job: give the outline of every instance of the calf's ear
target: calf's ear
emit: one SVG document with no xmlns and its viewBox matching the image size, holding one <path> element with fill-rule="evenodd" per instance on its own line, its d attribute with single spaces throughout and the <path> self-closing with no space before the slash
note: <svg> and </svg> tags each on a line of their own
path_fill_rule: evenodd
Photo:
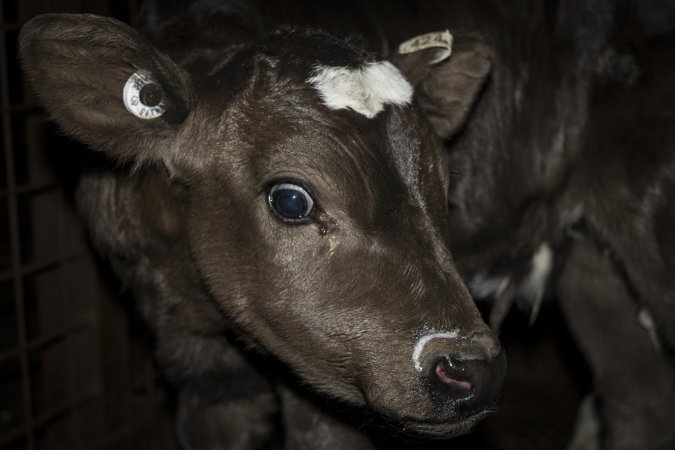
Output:
<svg viewBox="0 0 675 450">
<path fill-rule="evenodd" d="M 117 159 L 139 162 L 154 160 L 168 162 L 173 159 L 171 144 L 190 110 L 189 78 L 183 70 L 130 27 L 116 20 L 92 15 L 66 14 L 48 14 L 33 18 L 22 28 L 20 36 L 20 56 L 25 70 L 40 98 L 52 117 L 66 133 L 90 146 L 94 150 L 105 151 Z"/>
<path fill-rule="evenodd" d="M 454 39 L 446 32 L 419 36 L 400 45 L 398 53 L 392 56 L 392 61 L 402 72 L 415 88 L 415 95 L 434 128 L 442 138 L 448 138 L 460 129 L 467 117 L 491 71 L 493 58 L 491 49 L 485 41 L 477 37 L 461 36 Z"/>
</svg>

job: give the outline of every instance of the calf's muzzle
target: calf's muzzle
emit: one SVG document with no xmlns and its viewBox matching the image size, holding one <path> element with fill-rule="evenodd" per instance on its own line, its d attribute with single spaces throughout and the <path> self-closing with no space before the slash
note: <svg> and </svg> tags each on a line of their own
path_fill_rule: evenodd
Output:
<svg viewBox="0 0 675 450">
<path fill-rule="evenodd" d="M 429 333 L 418 340 L 413 357 L 414 363 L 424 385 L 429 389 L 436 411 L 446 419 L 464 419 L 490 410 L 495 404 L 503 382 L 506 368 L 506 358 L 495 337 L 490 333 L 478 333 L 468 337 L 463 337 L 457 332 Z"/>
</svg>

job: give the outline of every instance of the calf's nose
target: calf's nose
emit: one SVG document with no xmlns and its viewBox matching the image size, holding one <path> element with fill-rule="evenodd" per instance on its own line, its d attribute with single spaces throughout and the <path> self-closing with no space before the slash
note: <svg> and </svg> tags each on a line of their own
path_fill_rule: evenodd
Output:
<svg viewBox="0 0 675 450">
<path fill-rule="evenodd" d="M 454 415 L 463 417 L 467 417 L 486 410 L 495 404 L 501 388 L 505 372 L 506 360 L 504 355 L 502 351 L 493 359 L 481 359 L 461 360 L 445 355 L 438 358 L 432 366 L 428 376 L 430 380 L 429 384 L 435 392 L 435 398 L 441 401 L 452 405 Z"/>
<path fill-rule="evenodd" d="M 486 410 L 495 404 L 503 383 L 506 367 L 506 358 L 497 341 L 491 334 L 485 333 L 476 334 L 468 338 L 462 337 L 457 333 L 447 332 L 423 336 L 418 343 L 413 356 L 416 368 L 430 390 L 433 398 L 440 410 L 446 415 L 456 418 L 467 417 Z"/>
</svg>

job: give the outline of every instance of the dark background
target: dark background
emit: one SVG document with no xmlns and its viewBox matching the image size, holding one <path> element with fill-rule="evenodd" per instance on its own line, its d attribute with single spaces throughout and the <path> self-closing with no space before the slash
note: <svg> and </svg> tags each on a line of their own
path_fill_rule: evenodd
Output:
<svg viewBox="0 0 675 450">
<path fill-rule="evenodd" d="M 152 365 L 150 337 L 130 312 L 133 308 L 131 299 L 121 297 L 112 278 L 98 265 L 72 205 L 71 194 L 82 153 L 81 147 L 60 135 L 46 119 L 22 76 L 16 53 L 17 38 L 20 27 L 27 19 L 44 12 L 87 12 L 114 16 L 125 21 L 131 21 L 137 8 L 135 0 L 38 1 L 3 0 L 0 12 L 0 84 L 2 123 L 0 171 L 0 450 L 39 449 L 175 449 L 171 418 L 172 394 Z M 589 377 L 553 304 L 548 304 L 534 326 L 529 328 L 526 315 L 514 310 L 505 323 L 502 337 L 509 357 L 509 368 L 498 413 L 491 416 L 470 435 L 446 444 L 445 448 L 472 449 L 564 449 L 571 436 L 578 403 L 588 389 Z M 401 446 L 418 447 L 407 438 L 401 437 Z"/>
</svg>

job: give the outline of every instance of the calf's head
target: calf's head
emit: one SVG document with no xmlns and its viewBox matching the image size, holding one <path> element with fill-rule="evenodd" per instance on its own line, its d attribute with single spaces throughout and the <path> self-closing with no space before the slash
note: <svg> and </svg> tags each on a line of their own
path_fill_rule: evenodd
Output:
<svg viewBox="0 0 675 450">
<path fill-rule="evenodd" d="M 317 390 L 352 403 L 367 405 L 418 430 L 433 433 L 460 432 L 492 406 L 502 383 L 505 361 L 498 343 L 481 319 L 454 268 L 447 246 L 446 205 L 447 169 L 438 132 L 449 133 L 460 123 L 490 65 L 478 46 L 437 67 L 426 66 L 423 54 L 414 56 L 418 61 L 398 59 L 408 78 L 390 62 L 377 60 L 354 45 L 318 32 L 283 30 L 256 44 L 211 57 L 187 71 L 126 26 L 113 20 L 92 16 L 50 15 L 34 19 L 22 30 L 21 50 L 25 68 L 54 119 L 72 136 L 118 160 L 130 161 L 136 169 L 129 177 L 157 170 L 183 186 L 181 225 L 196 271 L 223 314 L 251 339 L 282 360 Z M 415 99 L 415 89 L 424 96 L 423 103 L 433 108 L 435 131 Z M 434 98 L 434 88 L 447 90 Z"/>
</svg>

